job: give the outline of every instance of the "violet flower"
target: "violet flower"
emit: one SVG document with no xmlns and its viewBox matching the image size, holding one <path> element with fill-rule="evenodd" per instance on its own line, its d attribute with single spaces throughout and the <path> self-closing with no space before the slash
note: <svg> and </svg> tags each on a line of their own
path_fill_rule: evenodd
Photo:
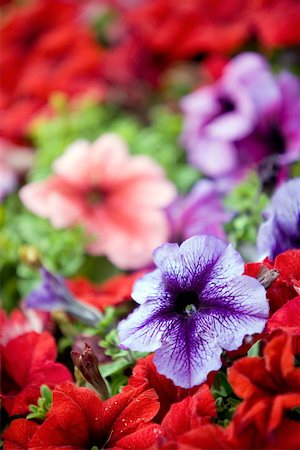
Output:
<svg viewBox="0 0 300 450">
<path fill-rule="evenodd" d="M 230 61 L 226 66 L 222 76 L 215 84 L 204 87 L 190 94 L 183 99 L 181 104 L 185 117 L 182 139 L 183 145 L 187 150 L 190 163 L 209 176 L 234 178 L 241 177 L 246 170 L 256 164 L 262 164 L 265 177 L 273 175 L 274 167 L 284 165 L 296 160 L 300 157 L 300 130 L 299 126 L 300 110 L 300 84 L 298 78 L 288 73 L 272 74 L 271 69 L 266 60 L 260 55 L 253 53 L 243 53 Z"/>
<path fill-rule="evenodd" d="M 295 178 L 283 184 L 275 193 L 272 198 L 269 206 L 264 213 L 266 220 L 259 228 L 257 240 L 257 246 L 261 256 L 268 256 L 273 259 L 280 253 L 292 248 L 300 248 L 300 178 Z"/>
<path fill-rule="evenodd" d="M 180 242 L 194 235 L 201 234 L 212 234 L 225 239 L 225 233 L 223 228 L 223 224 L 229 221 L 231 217 L 230 213 L 225 211 L 222 202 L 222 196 L 220 190 L 215 183 L 209 180 L 199 180 L 195 185 L 190 193 L 185 196 L 179 196 L 166 210 L 167 215 L 170 223 L 170 241 Z"/>
<path fill-rule="evenodd" d="M 245 336 L 261 332 L 265 325 L 269 312 L 265 290 L 258 280 L 242 274 L 244 270 L 244 263 L 238 252 L 217 237 L 201 235 L 192 237 L 181 244 L 166 244 L 158 248 L 154 253 L 154 261 L 158 268 L 137 281 L 131 297 L 141 305 L 121 323 L 118 329 L 121 348 L 142 351 L 155 351 L 154 362 L 159 372 L 172 380 L 178 386 L 189 388 L 205 381 L 209 372 L 221 368 L 221 350 L 235 350 L 241 345 Z"/>
<path fill-rule="evenodd" d="M 71 315 L 85 323 L 92 326 L 98 323 L 102 317 L 101 313 L 92 307 L 83 304 L 74 298 L 72 294 L 67 287 L 62 277 L 53 274 L 44 268 L 40 268 L 40 272 L 42 277 L 42 283 L 34 290 L 29 294 L 25 300 L 25 307 L 45 311 L 62 310 L 67 312 Z"/>
</svg>

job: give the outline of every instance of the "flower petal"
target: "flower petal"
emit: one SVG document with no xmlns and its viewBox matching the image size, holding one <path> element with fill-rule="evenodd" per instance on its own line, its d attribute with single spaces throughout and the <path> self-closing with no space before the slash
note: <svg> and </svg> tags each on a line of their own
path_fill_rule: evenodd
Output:
<svg viewBox="0 0 300 450">
<path fill-rule="evenodd" d="M 118 331 L 120 342 L 120 347 L 125 349 L 130 348 L 131 350 L 142 351 L 153 351 L 157 349 L 161 346 L 161 340 L 164 333 L 172 327 L 172 319 L 165 304 L 165 311 L 162 310 L 162 305 L 149 301 L 142 305 L 132 313 L 125 320 L 121 321 L 118 327 Z"/>
<path fill-rule="evenodd" d="M 140 304 L 144 303 L 146 300 L 155 299 L 161 295 L 164 295 L 164 290 L 162 282 L 162 276 L 160 271 L 158 269 L 146 274 L 135 282 L 131 296 L 133 300 Z"/>
<path fill-rule="evenodd" d="M 178 315 L 162 338 L 162 346 L 156 352 L 154 358 L 154 362 L 157 368 L 158 372 L 173 380 L 176 385 L 185 388 L 190 388 L 205 381 L 209 372 L 220 368 L 222 363 L 220 357 L 222 351 L 217 341 L 217 337 L 210 333 L 205 323 L 202 323 L 197 320 L 188 320 Z"/>
<path fill-rule="evenodd" d="M 207 307 L 200 309 L 199 314 L 203 315 L 207 324 L 216 334 L 220 347 L 227 350 L 236 350 L 242 343 L 245 335 L 249 335 L 262 332 L 269 315 L 269 307 L 266 298 L 266 292 L 262 285 L 255 279 L 246 275 L 241 277 L 237 277 L 223 283 L 213 281 L 208 283 L 202 292 L 202 298 Z"/>
</svg>

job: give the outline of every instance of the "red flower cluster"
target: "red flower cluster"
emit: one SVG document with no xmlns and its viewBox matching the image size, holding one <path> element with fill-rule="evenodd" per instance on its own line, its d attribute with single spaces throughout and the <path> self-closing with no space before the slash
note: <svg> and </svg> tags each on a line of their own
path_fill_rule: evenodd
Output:
<svg viewBox="0 0 300 450">
<path fill-rule="evenodd" d="M 300 32 L 297 24 L 300 20 L 300 3 L 295 0 L 247 0 L 242 2 L 238 0 L 227 0 L 223 2 L 216 0 L 191 0 L 183 2 L 174 2 L 170 0 L 149 0 L 142 3 L 128 14 L 128 20 L 133 29 L 147 44 L 155 54 L 163 56 L 168 59 L 186 59 L 201 53 L 213 52 L 222 53 L 232 52 L 237 50 L 250 39 L 254 37 L 259 40 L 260 44 L 265 47 L 278 47 L 296 45 L 300 43 Z"/>
<path fill-rule="evenodd" d="M 83 449 L 90 448 L 94 445 L 103 448 L 116 448 L 120 449 L 139 448 L 149 448 L 156 443 L 160 445 L 175 445 L 177 437 L 185 435 L 194 429 L 210 423 L 211 418 L 216 416 L 216 411 L 213 398 L 206 384 L 190 390 L 178 388 L 169 380 L 158 374 L 150 356 L 137 364 L 129 383 L 120 394 L 102 402 L 92 390 L 85 388 L 80 388 L 69 382 L 58 385 L 53 392 L 53 404 L 44 422 L 39 426 L 23 419 L 14 420 L 3 436 L 6 447 L 12 449 L 18 445 L 26 449 L 49 448 L 56 448 Z"/>
<path fill-rule="evenodd" d="M 29 411 L 28 406 L 31 404 L 35 404 L 40 394 L 40 386 L 45 383 L 51 388 L 63 381 L 72 379 L 71 375 L 67 368 L 61 364 L 54 362 L 57 355 L 56 345 L 54 339 L 49 333 L 45 332 L 41 334 L 34 332 L 29 332 L 10 340 L 6 345 L 0 345 L 1 359 L 1 393 L 2 403 L 9 415 L 24 414 Z"/>
<path fill-rule="evenodd" d="M 69 382 L 61 384 L 54 389 L 53 396 L 53 404 L 45 421 L 40 425 L 29 425 L 25 419 L 16 419 L 3 435 L 7 448 L 16 448 L 16 445 L 29 449 L 54 448 L 83 449 L 90 448 L 95 445 L 99 448 L 138 449 L 144 449 L 149 448 L 156 443 L 176 442 L 177 436 L 183 436 L 191 430 L 199 427 L 210 422 L 211 417 L 216 415 L 213 398 L 207 385 L 201 386 L 193 396 L 186 397 L 183 401 L 173 404 L 160 425 L 152 421 L 160 407 L 156 392 L 152 389 L 145 389 L 144 385 L 136 388 L 129 386 L 125 387 L 122 392 L 105 401 L 101 401 L 94 392 L 86 388 L 80 388 Z"/>
<path fill-rule="evenodd" d="M 90 31 L 79 21 L 78 7 L 75 3 L 58 0 L 49 1 L 41 0 L 25 6 L 19 9 L 7 19 L 1 29 L 2 49 L 0 59 L 0 69 L 2 74 L 0 96 L 0 134 L 15 141 L 20 141 L 28 130 L 29 123 L 47 102 L 51 93 L 59 91 L 71 96 L 88 91 L 92 91 L 98 95 L 103 96 L 103 85 L 100 80 L 102 52 L 101 48 L 95 43 Z"/>
<path fill-rule="evenodd" d="M 101 5 L 91 1 L 88 5 L 62 0 L 37 0 L 19 8 L 15 8 L 7 15 L 1 28 L 2 48 L 0 59 L 0 68 L 2 75 L 0 94 L 0 135 L 17 142 L 24 142 L 31 120 L 45 108 L 51 94 L 60 91 L 69 96 L 90 92 L 100 98 L 107 94 L 116 102 L 136 104 L 144 103 L 151 88 L 160 85 L 160 74 L 176 60 L 186 60 L 202 54 L 210 56 L 206 69 L 216 75 L 223 64 L 220 55 L 232 53 L 254 37 L 265 48 L 289 47 L 300 43 L 300 31 L 297 25 L 300 21 L 300 3 L 296 0 L 227 0 L 223 2 L 216 0 L 191 0 L 180 2 L 169 0 L 148 0 L 139 3 L 133 8 L 120 8 L 120 2 L 107 2 L 106 8 L 111 8 L 115 20 L 111 32 L 104 32 L 108 45 L 104 50 L 87 25 L 93 10 L 96 16 L 101 13 Z"/>
<path fill-rule="evenodd" d="M 283 448 L 299 448 L 300 442 L 300 429 L 297 422 L 289 418 L 288 411 L 300 406 L 300 368 L 295 366 L 292 339 L 286 335 L 279 335 L 273 337 L 266 345 L 263 358 L 259 357 L 243 358 L 236 362 L 229 371 L 229 380 L 236 394 L 244 400 L 237 410 L 233 420 L 227 431 L 228 440 L 234 448 L 268 448 L 272 449 Z"/>
</svg>

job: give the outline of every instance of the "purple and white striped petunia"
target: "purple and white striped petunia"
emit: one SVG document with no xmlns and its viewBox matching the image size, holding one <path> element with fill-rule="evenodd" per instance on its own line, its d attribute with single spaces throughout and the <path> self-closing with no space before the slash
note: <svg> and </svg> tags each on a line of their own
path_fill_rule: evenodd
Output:
<svg viewBox="0 0 300 450">
<path fill-rule="evenodd" d="M 280 186 L 273 196 L 270 204 L 264 213 L 266 221 L 260 226 L 257 239 L 257 246 L 261 256 L 268 256 L 273 259 L 280 253 L 293 248 L 300 248 L 300 178 L 295 178 L 287 182 Z"/>
<path fill-rule="evenodd" d="M 154 259 L 157 269 L 138 280 L 133 288 L 132 298 L 141 305 L 120 324 L 118 329 L 121 348 L 142 351 L 155 351 L 154 362 L 159 372 L 172 380 L 178 386 L 189 388 L 205 381 L 209 372 L 221 368 L 221 350 L 235 350 L 241 345 L 245 336 L 262 332 L 269 314 L 269 309 L 264 288 L 256 279 L 243 275 L 244 263 L 238 252 L 215 236 L 202 235 L 192 237 L 180 244 L 165 244 L 154 251 Z"/>
</svg>

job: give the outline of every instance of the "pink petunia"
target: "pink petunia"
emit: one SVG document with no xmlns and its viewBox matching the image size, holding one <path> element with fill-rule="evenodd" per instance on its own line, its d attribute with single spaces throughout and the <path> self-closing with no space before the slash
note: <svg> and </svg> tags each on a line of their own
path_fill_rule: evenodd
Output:
<svg viewBox="0 0 300 450">
<path fill-rule="evenodd" d="M 166 178 L 160 166 L 147 156 L 129 156 L 126 144 L 115 134 L 105 134 L 93 143 L 83 140 L 75 141 L 53 165 L 54 175 L 43 181 L 32 183 L 22 188 L 20 192 L 21 199 L 28 209 L 41 217 L 48 218 L 55 228 L 69 227 L 78 224 L 82 225 L 91 239 L 88 245 L 88 250 L 91 254 L 107 256 L 114 264 L 123 269 L 135 269 L 150 263 L 152 250 L 165 241 L 169 234 L 167 219 L 163 210 L 175 197 L 175 188 Z"/>
</svg>

